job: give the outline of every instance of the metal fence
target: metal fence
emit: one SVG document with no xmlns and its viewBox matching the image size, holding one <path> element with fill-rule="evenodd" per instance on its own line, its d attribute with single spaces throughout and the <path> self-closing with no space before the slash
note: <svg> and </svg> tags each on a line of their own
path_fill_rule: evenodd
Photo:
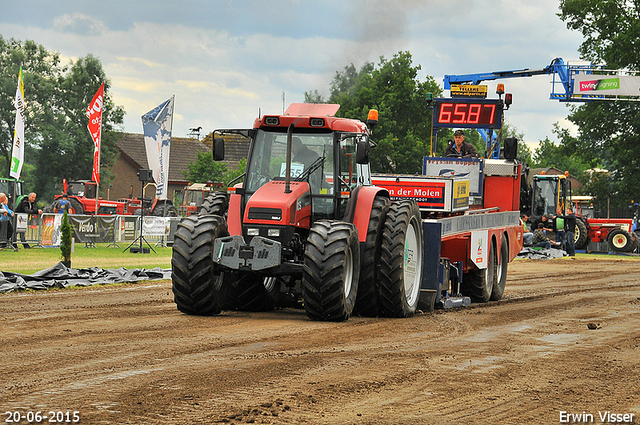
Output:
<svg viewBox="0 0 640 425">
<path fill-rule="evenodd" d="M 125 244 L 130 244 L 142 238 L 151 245 L 160 246 L 171 246 L 176 229 L 181 217 L 128 216 L 110 216 L 80 215 L 70 214 L 68 216 L 76 246 L 83 244 L 87 247 L 94 247 L 96 243 L 104 243 L 117 248 Z M 14 244 L 25 244 L 31 247 L 58 247 L 60 242 L 60 226 L 62 222 L 62 214 L 45 214 L 32 216 L 25 214 L 16 213 L 13 222 L 14 231 L 11 239 Z M 0 222 L 0 247 L 11 247 L 10 242 L 7 237 L 7 227 L 6 222 Z"/>
</svg>

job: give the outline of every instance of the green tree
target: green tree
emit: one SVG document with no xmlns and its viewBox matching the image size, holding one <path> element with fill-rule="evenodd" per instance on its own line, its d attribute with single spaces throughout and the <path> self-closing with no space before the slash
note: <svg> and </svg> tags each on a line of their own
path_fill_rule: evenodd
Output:
<svg viewBox="0 0 640 425">
<path fill-rule="evenodd" d="M 101 84 L 105 82 L 102 128 L 101 163 L 101 185 L 107 185 L 111 177 L 109 172 L 116 157 L 116 140 L 115 127 L 123 122 L 124 108 L 115 105 L 110 94 L 110 84 L 99 60 L 91 55 L 66 65 L 61 64 L 59 54 L 49 51 L 32 41 L 5 40 L 0 36 L 0 158 L 1 172 L 8 171 L 15 114 L 12 103 L 17 85 L 18 71 L 22 63 L 25 87 L 26 120 L 25 129 L 25 166 L 21 177 L 25 180 L 27 190 L 37 191 L 41 199 L 51 199 L 64 179 L 90 179 L 93 165 L 93 142 L 87 128 L 86 109 Z"/>
<path fill-rule="evenodd" d="M 566 148 L 576 153 L 583 161 L 592 165 L 599 164 L 611 171 L 611 191 L 618 193 L 617 203 L 626 204 L 640 193 L 640 177 L 637 172 L 640 165 L 640 106 L 637 102 L 607 101 L 595 101 L 573 108 L 568 118 L 579 127 L 579 138 L 566 138 L 563 142 Z M 619 69 L 640 70 L 640 57 L 637 53 L 640 49 L 640 5 L 637 0 L 561 0 L 559 17 L 566 22 L 568 28 L 580 31 L 585 39 L 580 48 L 582 59 L 605 65 L 608 69 Z"/>
<path fill-rule="evenodd" d="M 430 147 L 431 110 L 427 100 L 427 92 L 432 92 L 434 97 L 440 96 L 442 91 L 431 75 L 421 82 L 417 76 L 421 66 L 412 66 L 412 58 L 409 52 L 398 52 L 390 61 L 382 57 L 377 67 L 367 61 L 358 72 L 352 63 L 341 72 L 337 72 L 332 82 L 329 102 L 341 104 L 338 116 L 365 120 L 369 109 L 377 109 L 379 113 L 379 125 L 373 130 L 373 137 L 378 146 L 372 150 L 371 160 L 373 172 L 404 173 L 414 173 L 422 171 L 422 156 L 429 155 Z"/>
<path fill-rule="evenodd" d="M 241 159 L 237 165 L 233 167 L 229 167 L 226 163 L 214 161 L 212 151 L 197 152 L 196 162 L 191 161 L 188 167 L 187 171 L 182 171 L 183 176 L 192 183 L 206 183 L 209 181 L 216 183 L 221 183 L 226 187 L 231 181 L 240 176 L 245 172 L 246 164 L 246 158 Z"/>
<path fill-rule="evenodd" d="M 318 91 L 319 90 L 315 90 L 312 92 L 306 92 L 305 90 L 304 97 L 304 102 L 307 103 L 325 103 L 325 101 L 322 96 Z"/>
<path fill-rule="evenodd" d="M 51 101 L 56 91 L 57 78 L 63 71 L 58 53 L 49 52 L 42 46 L 32 41 L 21 42 L 13 39 L 6 40 L 0 35 L 0 176 L 8 176 L 11 156 L 16 111 L 13 104 L 17 88 L 19 71 L 22 65 L 25 95 L 25 138 L 28 143 L 39 137 L 40 129 L 46 120 L 55 114 L 57 107 Z M 29 157 L 25 154 L 25 161 L 29 163 Z"/>
</svg>

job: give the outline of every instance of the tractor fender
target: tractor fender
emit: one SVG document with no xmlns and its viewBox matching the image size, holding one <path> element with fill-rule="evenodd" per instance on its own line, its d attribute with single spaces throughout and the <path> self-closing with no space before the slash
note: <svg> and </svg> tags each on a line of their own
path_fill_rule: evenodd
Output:
<svg viewBox="0 0 640 425">
<path fill-rule="evenodd" d="M 346 210 L 344 220 L 352 223 L 357 227 L 359 240 L 363 244 L 366 240 L 370 218 L 374 200 L 376 196 L 383 196 L 388 198 L 389 194 L 386 189 L 374 186 L 358 186 L 351 194 Z"/>
</svg>

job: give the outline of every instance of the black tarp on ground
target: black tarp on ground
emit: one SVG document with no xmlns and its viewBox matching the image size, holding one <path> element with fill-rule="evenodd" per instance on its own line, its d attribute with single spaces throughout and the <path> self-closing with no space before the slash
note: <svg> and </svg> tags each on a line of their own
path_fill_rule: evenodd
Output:
<svg viewBox="0 0 640 425">
<path fill-rule="evenodd" d="M 564 250 L 552 248 L 546 249 L 541 249 L 537 250 L 530 247 L 524 247 L 521 251 L 516 258 L 537 259 L 544 259 L 542 260 L 557 258 L 561 258 L 568 255 Z"/>
<path fill-rule="evenodd" d="M 96 267 L 84 269 L 68 268 L 60 262 L 52 267 L 29 275 L 7 272 L 0 272 L 0 293 L 5 293 L 17 290 L 33 289 L 62 288 L 72 286 L 88 286 L 100 284 L 135 282 L 144 280 L 171 279 L 171 270 L 158 268 L 148 269 L 133 269 L 129 270 L 124 268 L 114 269 L 101 269 Z"/>
</svg>

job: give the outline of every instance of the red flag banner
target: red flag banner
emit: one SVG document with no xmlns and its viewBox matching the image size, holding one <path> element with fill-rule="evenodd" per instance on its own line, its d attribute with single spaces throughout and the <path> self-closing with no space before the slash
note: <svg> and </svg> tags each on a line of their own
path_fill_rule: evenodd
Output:
<svg viewBox="0 0 640 425">
<path fill-rule="evenodd" d="M 100 168 L 100 155 L 101 133 L 101 129 L 103 105 L 104 82 L 94 96 L 86 111 L 86 114 L 89 119 L 88 128 L 94 143 L 94 159 L 92 176 L 92 180 L 98 183 L 100 182 L 99 176 Z"/>
</svg>

